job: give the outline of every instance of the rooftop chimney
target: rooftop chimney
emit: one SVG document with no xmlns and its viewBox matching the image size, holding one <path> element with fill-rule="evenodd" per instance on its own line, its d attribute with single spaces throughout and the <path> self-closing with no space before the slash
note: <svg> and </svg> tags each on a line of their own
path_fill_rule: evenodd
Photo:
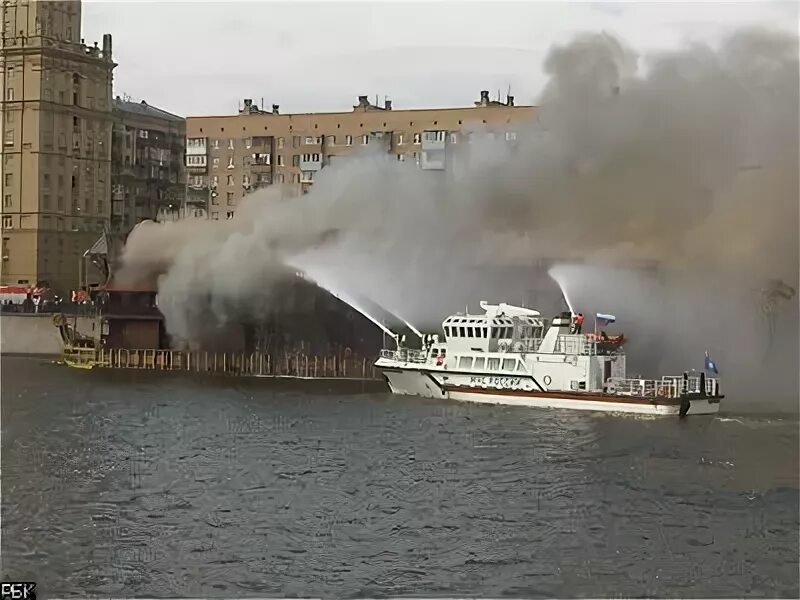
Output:
<svg viewBox="0 0 800 600">
<path fill-rule="evenodd" d="M 103 53 L 104 57 L 110 59 L 112 55 L 112 34 L 103 34 Z"/>
<path fill-rule="evenodd" d="M 484 90 L 480 92 L 480 98 L 481 96 L 480 102 L 481 106 L 487 106 L 489 103 L 489 91 L 485 90 Z"/>
<path fill-rule="evenodd" d="M 277 104 L 273 104 L 272 107 L 272 113 L 276 115 L 279 114 L 279 105 Z"/>
<path fill-rule="evenodd" d="M 359 106 L 369 106 L 369 103 L 368 96 L 364 95 L 359 95 L 358 98 Z"/>
<path fill-rule="evenodd" d="M 392 101 L 388 99 L 385 99 L 385 110 L 392 110 Z"/>
<path fill-rule="evenodd" d="M 251 108 L 252 106 L 252 99 L 244 99 L 244 108 L 247 109 Z"/>
<path fill-rule="evenodd" d="M 508 95 L 507 98 L 507 106 L 513 107 L 514 105 L 514 96 L 512 95 Z"/>
</svg>

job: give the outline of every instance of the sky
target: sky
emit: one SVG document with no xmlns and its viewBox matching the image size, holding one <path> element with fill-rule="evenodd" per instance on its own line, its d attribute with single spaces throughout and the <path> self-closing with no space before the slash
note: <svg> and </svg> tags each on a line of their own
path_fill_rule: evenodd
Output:
<svg viewBox="0 0 800 600">
<path fill-rule="evenodd" d="M 391 99 L 396 109 L 471 105 L 483 88 L 505 96 L 509 88 L 519 104 L 534 104 L 545 81 L 541 66 L 550 46 L 567 42 L 579 32 L 606 31 L 617 36 L 643 56 L 690 42 L 713 43 L 727 32 L 750 24 L 797 31 L 797 4 L 793 2 L 661 2 L 609 3 L 468 1 L 386 2 L 227 1 L 140 2 L 83 0 L 83 36 L 88 44 L 111 32 L 116 63 L 114 92 L 184 116 L 235 114 L 243 97 L 268 106 L 279 104 L 283 113 L 349 110 L 360 95 Z"/>
</svg>

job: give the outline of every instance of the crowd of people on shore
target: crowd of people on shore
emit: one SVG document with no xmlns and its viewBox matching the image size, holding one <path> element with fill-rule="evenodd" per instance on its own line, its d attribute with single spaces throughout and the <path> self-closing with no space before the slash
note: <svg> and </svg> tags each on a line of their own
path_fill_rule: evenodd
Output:
<svg viewBox="0 0 800 600">
<path fill-rule="evenodd" d="M 54 292 L 47 282 L 40 282 L 34 287 L 12 286 L 0 286 L 0 311 L 7 313 L 16 313 L 27 314 L 64 312 L 71 313 L 90 312 L 95 309 L 95 305 L 88 291 L 81 289 L 72 291 L 70 300 L 66 301 Z"/>
</svg>

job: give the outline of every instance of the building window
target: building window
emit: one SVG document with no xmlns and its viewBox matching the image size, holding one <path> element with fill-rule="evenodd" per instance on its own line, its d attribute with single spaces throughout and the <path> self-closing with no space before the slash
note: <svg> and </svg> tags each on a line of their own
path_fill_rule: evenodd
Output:
<svg viewBox="0 0 800 600">
<path fill-rule="evenodd" d="M 314 171 L 302 171 L 302 177 L 301 182 L 304 183 L 308 183 L 313 182 L 314 175 Z"/>
<path fill-rule="evenodd" d="M 4 140 L 4 144 L 7 145 L 13 145 L 14 143 L 14 130 L 12 129 L 7 129 L 5 133 Z"/>
<path fill-rule="evenodd" d="M 12 111 L 6 111 L 5 120 L 6 118 L 6 123 L 13 123 L 14 121 L 14 114 L 16 114 Z"/>
<path fill-rule="evenodd" d="M 228 148 L 229 150 L 233 150 L 234 148 L 234 139 L 232 138 L 231 137 L 228 141 Z"/>
<path fill-rule="evenodd" d="M 510 131 L 505 133 L 505 137 L 506 141 L 514 141 L 517 139 L 516 132 Z"/>
<path fill-rule="evenodd" d="M 284 162 L 283 155 L 281 154 L 279 155 L 277 155 L 277 165 L 282 167 L 284 166 Z"/>
<path fill-rule="evenodd" d="M 315 138 L 310 136 L 306 136 L 308 137 L 305 137 L 304 144 L 307 145 L 313 145 L 315 141 Z"/>
<path fill-rule="evenodd" d="M 367 135 L 363 135 L 362 138 L 362 145 L 367 145 L 369 142 L 369 136 Z"/>
<path fill-rule="evenodd" d="M 292 160 L 292 166 L 296 167 L 299 166 L 300 159 L 300 155 L 293 155 Z"/>
<path fill-rule="evenodd" d="M 211 194 L 211 201 L 212 205 L 218 205 L 218 196 L 216 192 L 215 192 Z"/>
<path fill-rule="evenodd" d="M 212 143 L 212 148 L 215 149 L 219 149 L 219 139 L 214 139 Z"/>
<path fill-rule="evenodd" d="M 417 145 L 421 143 L 421 134 L 417 133 L 416 132 L 413 136 L 413 143 Z"/>
<path fill-rule="evenodd" d="M 293 182 L 296 183 L 300 183 L 300 175 L 301 174 L 295 173 L 293 175 Z"/>
<path fill-rule="evenodd" d="M 284 139 L 283 137 L 279 137 L 277 143 L 277 148 L 279 149 L 283 149 L 284 145 Z"/>
<path fill-rule="evenodd" d="M 404 154 L 400 153 L 402 154 L 397 154 L 397 160 L 401 162 L 404 162 L 405 160 L 405 154 Z"/>
<path fill-rule="evenodd" d="M 4 197 L 3 206 L 4 208 L 8 208 L 12 207 L 13 200 L 12 199 L 12 195 L 8 194 L 7 193 Z"/>
<path fill-rule="evenodd" d="M 139 138 L 144 139 L 148 139 L 149 134 L 148 130 L 142 129 L 138 131 L 138 134 Z M 77 117 L 75 119 L 77 122 Z"/>
<path fill-rule="evenodd" d="M 6 215 L 2 217 L 2 227 L 5 229 L 9 229 L 13 228 L 13 225 L 12 216 L 8 215 Z"/>
<path fill-rule="evenodd" d="M 9 101 L 13 101 L 14 99 L 14 89 L 12 88 L 7 88 L 6 100 Z"/>
<path fill-rule="evenodd" d="M 242 179 L 242 184 L 245 186 L 249 186 L 250 184 L 250 176 L 247 174 L 243 174 Z"/>
<path fill-rule="evenodd" d="M 249 138 L 245 138 L 245 147 L 248 149 L 252 147 L 252 137 L 247 137 Z"/>
<path fill-rule="evenodd" d="M 284 174 L 281 173 L 277 175 L 276 179 L 277 183 L 281 183 L 280 184 L 284 183 Z"/>
<path fill-rule="evenodd" d="M 226 200 L 228 205 L 233 205 L 234 201 L 234 193 L 232 192 L 228 192 L 226 196 Z"/>
<path fill-rule="evenodd" d="M 212 177 L 212 187 L 216 187 L 218 185 L 219 181 L 219 177 L 220 176 L 216 175 Z"/>
<path fill-rule="evenodd" d="M 399 134 L 397 137 L 397 145 L 404 145 L 404 138 L 403 134 Z"/>
<path fill-rule="evenodd" d="M 213 168 L 216 169 L 219 167 L 220 159 L 218 158 L 213 158 Z"/>
<path fill-rule="evenodd" d="M 348 146 L 352 146 L 352 136 L 350 135 L 346 135 L 345 138 L 345 145 Z"/>
<path fill-rule="evenodd" d="M 234 162 L 234 158 L 233 156 L 229 156 L 229 159 L 227 168 L 230 169 L 234 169 L 235 167 Z"/>
<path fill-rule="evenodd" d="M 13 174 L 11 173 L 6 173 L 4 177 L 4 185 L 7 186 L 11 186 L 13 183 Z"/>
<path fill-rule="evenodd" d="M 227 185 L 229 186 L 233 186 L 234 184 L 234 180 L 233 175 L 228 175 L 227 178 Z"/>
<path fill-rule="evenodd" d="M 334 146 L 336 141 L 336 136 L 334 135 L 331 135 L 327 136 L 327 145 L 330 146 Z"/>
<path fill-rule="evenodd" d="M 211 218 L 214 220 L 218 220 L 219 218 L 219 213 L 217 212 L 212 212 L 211 214 Z"/>
<path fill-rule="evenodd" d="M 457 134 L 453 132 L 453 133 L 450 134 L 450 143 L 452 144 L 456 144 L 457 142 Z"/>
</svg>

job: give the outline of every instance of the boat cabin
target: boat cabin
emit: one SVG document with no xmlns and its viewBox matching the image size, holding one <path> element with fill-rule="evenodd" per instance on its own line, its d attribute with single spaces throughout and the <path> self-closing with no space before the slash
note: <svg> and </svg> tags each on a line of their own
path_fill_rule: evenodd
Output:
<svg viewBox="0 0 800 600">
<path fill-rule="evenodd" d="M 457 314 L 448 317 L 442 324 L 448 347 L 453 352 L 495 352 L 511 350 L 517 345 L 519 351 L 525 350 L 533 351 L 543 339 L 547 323 L 540 317 L 539 311 L 503 304 L 491 305 L 481 301 L 481 306 L 486 312 L 482 315 Z"/>
</svg>

